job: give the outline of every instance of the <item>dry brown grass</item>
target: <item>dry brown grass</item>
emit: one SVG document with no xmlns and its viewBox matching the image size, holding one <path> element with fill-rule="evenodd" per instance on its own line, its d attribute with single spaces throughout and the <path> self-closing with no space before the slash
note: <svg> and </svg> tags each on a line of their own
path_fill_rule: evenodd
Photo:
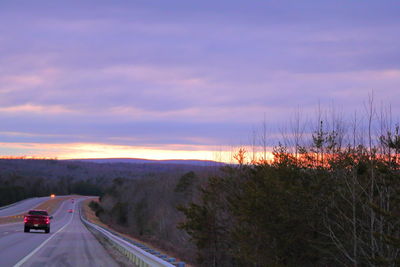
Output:
<svg viewBox="0 0 400 267">
<path fill-rule="evenodd" d="M 88 221 L 92 222 L 105 228 L 116 232 L 122 236 L 143 244 L 147 246 L 160 252 L 163 252 L 146 243 L 129 235 L 120 232 L 115 229 L 111 226 L 107 225 L 100 221 L 100 219 L 96 216 L 94 211 L 89 207 L 89 203 L 92 201 L 99 202 L 98 198 L 94 199 L 95 198 L 89 199 L 88 199 L 84 201 L 82 206 L 83 210 L 84 213 Z"/>
<path fill-rule="evenodd" d="M 14 216 L 10 216 L 0 217 L 0 224 L 14 223 L 18 222 L 22 222 L 23 220 L 24 215 L 16 215 Z"/>
<path fill-rule="evenodd" d="M 163 254 L 164 254 L 176 257 L 179 262 L 179 258 L 171 251 L 166 251 L 154 246 L 154 245 L 150 243 L 143 240 L 138 239 L 130 235 L 122 233 L 122 232 L 117 230 L 111 226 L 107 225 L 100 221 L 100 219 L 96 216 L 94 211 L 89 207 L 89 203 L 92 201 L 100 202 L 98 198 L 91 198 L 84 201 L 83 200 L 82 210 L 87 220 L 91 222 L 118 233 L 120 235 L 131 240 L 138 242 L 145 245 L 150 248 L 155 250 Z M 187 267 L 191 267 L 194 265 L 186 264 Z"/>
<path fill-rule="evenodd" d="M 38 209 L 47 210 L 49 214 L 54 214 L 55 210 L 56 212 L 57 210 L 64 201 L 70 199 L 79 197 L 77 196 L 67 196 L 65 197 L 61 197 L 48 200 L 35 207 L 35 209 Z"/>
<path fill-rule="evenodd" d="M 86 219 L 91 222 L 101 226 L 103 227 L 107 227 L 107 225 L 106 225 L 100 221 L 98 217 L 96 216 L 94 211 L 89 207 L 89 203 L 92 201 L 99 202 L 99 199 L 97 198 L 91 198 L 84 200 L 82 206 L 82 212 L 83 212 Z"/>
</svg>

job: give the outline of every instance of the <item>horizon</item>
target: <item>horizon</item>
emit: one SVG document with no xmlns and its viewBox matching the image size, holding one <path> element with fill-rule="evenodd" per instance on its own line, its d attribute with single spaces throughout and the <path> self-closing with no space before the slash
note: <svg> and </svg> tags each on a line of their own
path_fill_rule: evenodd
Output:
<svg viewBox="0 0 400 267">
<path fill-rule="evenodd" d="M 297 3 L 286 1 L 256 2 L 223 0 L 216 3 L 210 0 L 199 2 L 164 1 L 119 3 L 106 1 L 73 1 L 58 3 L 48 0 L 0 3 L 1 54 L 0 61 L 6 68 L 0 69 L 0 155 L 55 158 L 142 158 L 158 160 L 177 159 L 210 160 L 232 163 L 232 155 L 238 147 L 251 147 L 257 135 L 256 147 L 262 146 L 263 126 L 268 128 L 268 154 L 282 138 L 282 132 L 289 131 L 297 117 L 307 124 L 314 120 L 318 112 L 330 112 L 349 123 L 353 120 L 353 113 L 362 114 L 372 94 L 378 108 L 390 109 L 394 121 L 399 120 L 400 80 L 400 37 L 393 34 L 400 26 L 400 6 L 394 1 L 365 1 L 361 3 L 341 1 L 304 1 Z M 306 135 L 313 133 L 310 127 Z"/>
<path fill-rule="evenodd" d="M 175 161 L 173 160 L 182 161 L 208 161 L 220 163 L 234 163 L 235 161 L 234 156 L 241 147 L 237 147 L 230 150 L 221 151 L 223 150 L 201 151 L 197 151 L 205 154 L 207 156 L 200 157 L 202 156 L 190 158 L 189 156 L 194 152 L 190 151 L 184 151 L 188 153 L 188 157 L 183 156 L 179 157 L 170 157 L 170 151 L 160 151 L 163 153 L 154 153 L 154 150 L 150 150 L 145 153 L 140 153 L 137 155 L 143 155 L 147 153 L 148 157 L 136 157 L 131 155 L 135 155 L 135 151 L 128 151 L 125 156 L 118 156 L 122 154 L 114 156 L 108 154 L 108 156 L 103 153 L 95 153 L 90 155 L 84 156 L 85 154 L 80 153 L 76 153 L 77 156 L 62 156 L 60 157 L 56 155 L 54 156 L 32 155 L 1 155 L 0 159 L 24 159 L 65 160 L 78 160 L 115 159 L 122 159 L 120 160 L 129 159 L 145 160 L 154 161 Z M 267 160 L 271 160 L 273 156 L 271 151 L 266 151 Z M 261 159 L 262 149 L 258 147 L 257 158 Z M 177 150 L 175 155 L 184 155 L 181 150 Z M 79 147 L 75 149 L 81 151 L 83 151 Z M 250 154 L 250 148 L 246 148 Z M 78 155 L 83 155 L 81 157 Z M 70 144 L 67 146 L 71 146 Z M 207 155 L 209 153 L 211 155 Z M 115 151 L 111 150 L 113 152 Z"/>
</svg>

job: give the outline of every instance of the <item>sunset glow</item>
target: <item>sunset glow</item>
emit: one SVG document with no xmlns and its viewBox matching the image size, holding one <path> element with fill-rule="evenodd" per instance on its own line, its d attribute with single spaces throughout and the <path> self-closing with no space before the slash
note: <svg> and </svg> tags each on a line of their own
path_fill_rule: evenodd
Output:
<svg viewBox="0 0 400 267">
<path fill-rule="evenodd" d="M 0 86 L 0 143 L 0 155 L 69 158 L 134 157 L 154 159 L 200 159 L 230 161 L 237 147 L 262 146 L 263 122 L 267 127 L 267 146 L 272 147 L 278 144 L 283 131 L 292 129 L 293 113 L 300 112 L 302 122 L 309 124 L 315 119 L 316 110 L 334 110 L 339 114 L 353 115 L 356 111 L 364 111 L 366 98 L 374 90 L 376 103 L 386 103 L 395 117 L 400 113 L 400 64 L 398 59 L 400 38 L 393 34 L 400 26 L 398 5 L 392 4 L 385 5 L 372 1 L 344 3 L 309 1 L 296 3 L 259 1 L 250 4 L 245 1 L 200 1 L 184 4 L 180 1 L 156 1 L 152 4 L 138 1 L 120 2 L 110 1 L 54 3 L 44 0 L 37 2 L 27 1 L 23 6 L 13 1 L 0 4 L 1 55 Z"/>
<path fill-rule="evenodd" d="M 400 0 L 301 0 L 199 0 L 70 0 L 17 0 L 0 2 L 0 266 L 168 266 L 400 266 Z"/>
<path fill-rule="evenodd" d="M 16 158 L 20 157 L 29 158 L 47 158 L 68 159 L 123 158 L 138 158 L 158 160 L 181 159 L 190 160 L 188 159 L 209 160 L 228 163 L 235 163 L 234 155 L 237 153 L 238 148 L 228 148 L 216 150 L 206 146 L 193 146 L 171 145 L 163 147 L 141 147 L 114 145 L 98 144 L 84 144 L 80 143 L 68 144 L 49 144 L 27 143 L 0 143 L 4 150 L 10 151 L 7 156 L 1 156 L 4 158 Z M 246 161 L 249 162 L 253 157 L 250 146 L 249 148 L 245 148 L 247 152 L 246 155 Z M 263 153 L 257 152 L 254 156 L 257 160 L 263 158 Z M 267 153 L 267 160 L 271 160 L 273 156 L 269 150 Z M 260 146 L 257 150 L 261 151 Z"/>
</svg>

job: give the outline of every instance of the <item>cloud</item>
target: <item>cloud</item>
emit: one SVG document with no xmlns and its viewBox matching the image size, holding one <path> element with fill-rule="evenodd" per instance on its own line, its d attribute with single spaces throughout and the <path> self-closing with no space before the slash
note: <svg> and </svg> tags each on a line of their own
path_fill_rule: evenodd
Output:
<svg viewBox="0 0 400 267">
<path fill-rule="evenodd" d="M 29 104 L 25 104 L 25 105 L 14 106 L 6 107 L 0 107 L 0 112 L 11 113 L 34 113 L 42 115 L 57 114 L 64 113 L 68 113 L 72 112 L 72 111 L 65 108 L 66 107 L 58 106 L 42 106 Z"/>
<path fill-rule="evenodd" d="M 231 158 L 232 151 L 228 150 L 220 150 L 217 155 L 214 147 L 202 146 L 176 146 L 172 145 L 159 147 L 139 147 L 115 145 L 110 145 L 90 143 L 53 144 L 21 143 L 0 143 L 3 149 L 7 151 L 7 155 L 15 157 L 27 156 L 39 158 L 45 157 L 46 158 L 71 159 L 82 158 L 141 158 L 161 160 L 168 159 L 194 159 L 209 160 L 218 157 L 219 161 L 231 162 Z"/>
<path fill-rule="evenodd" d="M 342 1 L 304 1 L 297 3 L 282 1 L 259 1 L 253 3 L 223 0 L 194 2 L 170 1 L 158 1 L 154 4 L 138 1 L 119 3 L 107 1 L 57 3 L 53 1 L 27 2 L 23 5 L 3 2 L 0 9 L 1 51 L 0 62 L 3 67 L 0 71 L 0 116 L 4 138 L 9 142 L 58 143 L 90 143 L 141 146 L 152 144 L 215 145 L 245 142 L 253 126 L 259 124 L 265 114 L 268 122 L 275 132 L 297 107 L 312 114 L 319 102 L 323 107 L 333 102 L 347 112 L 363 108 L 363 103 L 371 89 L 376 92 L 378 102 L 392 104 L 394 114 L 400 113 L 396 100 L 400 97 L 398 88 L 400 67 L 400 38 L 394 33 L 400 27 L 398 19 L 399 7 L 393 1 L 353 3 Z M 26 133 L 12 135 L 7 133 Z"/>
</svg>

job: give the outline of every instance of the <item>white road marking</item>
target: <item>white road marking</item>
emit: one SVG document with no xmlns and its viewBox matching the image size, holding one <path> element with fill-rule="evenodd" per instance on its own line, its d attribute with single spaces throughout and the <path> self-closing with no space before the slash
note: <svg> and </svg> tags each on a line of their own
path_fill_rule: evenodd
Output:
<svg viewBox="0 0 400 267">
<path fill-rule="evenodd" d="M 27 261 L 37 252 L 53 238 L 60 232 L 68 226 L 72 221 L 73 216 L 71 216 L 69 222 L 66 224 L 56 232 L 50 237 L 47 239 L 40 245 L 30 253 L 22 259 L 17 263 L 13 266 L 15 267 L 19 267 Z M 75 203 L 74 206 L 75 208 Z"/>
</svg>

